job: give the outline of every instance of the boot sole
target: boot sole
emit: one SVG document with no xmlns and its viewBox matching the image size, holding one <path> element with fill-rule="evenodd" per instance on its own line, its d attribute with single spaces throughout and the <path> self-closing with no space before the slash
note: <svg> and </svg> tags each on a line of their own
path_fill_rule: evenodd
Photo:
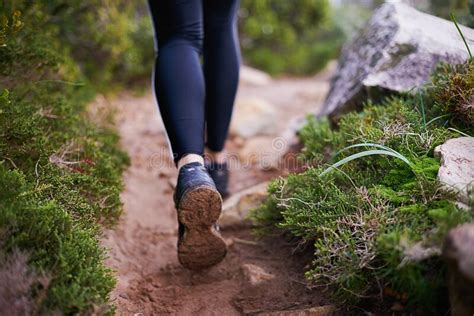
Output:
<svg viewBox="0 0 474 316">
<path fill-rule="evenodd" d="M 227 252 L 227 247 L 223 239 L 214 226 L 221 213 L 222 207 L 222 200 L 220 194 L 213 188 L 209 186 L 202 186 L 191 189 L 191 191 L 185 193 L 180 201 L 178 208 L 178 221 L 185 226 L 185 232 L 178 244 L 178 258 L 180 263 L 185 267 L 192 270 L 200 270 L 208 268 L 218 263 L 223 260 Z"/>
</svg>

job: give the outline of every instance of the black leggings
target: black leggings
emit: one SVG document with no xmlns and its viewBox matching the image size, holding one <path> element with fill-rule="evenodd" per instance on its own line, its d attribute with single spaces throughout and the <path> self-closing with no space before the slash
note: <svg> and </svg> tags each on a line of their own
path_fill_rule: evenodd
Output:
<svg viewBox="0 0 474 316">
<path fill-rule="evenodd" d="M 161 114 L 171 145 L 175 163 L 184 155 L 192 153 L 202 155 L 204 150 L 204 140 L 206 136 L 206 146 L 213 151 L 220 151 L 224 148 L 238 84 L 240 57 L 236 27 L 236 17 L 239 5 L 238 0 L 148 0 L 155 28 L 157 55 L 154 76 L 154 87 Z"/>
</svg>

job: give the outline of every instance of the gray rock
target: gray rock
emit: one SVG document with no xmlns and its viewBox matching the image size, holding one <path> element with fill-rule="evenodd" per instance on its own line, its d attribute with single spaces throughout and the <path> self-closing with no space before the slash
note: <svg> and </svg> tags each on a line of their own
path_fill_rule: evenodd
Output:
<svg viewBox="0 0 474 316">
<path fill-rule="evenodd" d="M 459 226 L 451 230 L 446 238 L 443 249 L 443 255 L 448 265 L 448 285 L 451 310 L 451 315 L 456 316 L 470 316 L 474 315 L 474 223 Z"/>
<path fill-rule="evenodd" d="M 361 108 L 362 103 L 369 99 L 376 100 L 380 97 L 393 92 L 407 92 L 426 83 L 435 67 L 441 61 L 453 64 L 460 64 L 468 58 L 468 52 L 460 36 L 452 22 L 423 13 L 402 3 L 387 3 L 376 11 L 361 33 L 349 44 L 345 46 L 339 60 L 338 68 L 331 84 L 331 88 L 320 115 L 328 115 L 334 119 L 339 115 L 345 112 Z M 474 45 L 474 30 L 461 26 L 462 31 L 469 45 Z"/>
<path fill-rule="evenodd" d="M 473 194 L 474 176 L 474 137 L 458 137 L 460 138 L 450 139 L 443 144 L 435 148 L 434 154 L 441 158 L 441 165 L 437 175 L 445 190 L 456 192 L 459 203 L 460 202 L 465 209 L 469 206 L 471 197 L 469 197 Z"/>
</svg>

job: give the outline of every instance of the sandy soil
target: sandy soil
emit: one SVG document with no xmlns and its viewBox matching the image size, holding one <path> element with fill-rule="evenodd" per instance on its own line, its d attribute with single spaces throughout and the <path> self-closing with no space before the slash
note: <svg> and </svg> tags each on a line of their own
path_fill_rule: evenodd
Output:
<svg viewBox="0 0 474 316">
<path fill-rule="evenodd" d="M 293 241 L 280 237 L 256 240 L 248 228 L 231 227 L 221 232 L 229 246 L 229 253 L 223 262 L 204 272 L 192 272 L 180 267 L 176 254 L 177 232 L 176 213 L 172 202 L 173 184 L 177 173 L 169 157 L 167 141 L 152 94 L 148 93 L 140 98 L 126 94 L 107 102 L 118 110 L 118 129 L 122 138 L 122 146 L 131 156 L 131 165 L 124 175 L 125 189 L 121 196 L 124 206 L 124 213 L 119 224 L 114 230 L 106 231 L 103 242 L 110 250 L 107 264 L 117 272 L 118 282 L 112 298 L 117 307 L 118 314 L 129 315 L 241 315 L 265 314 L 270 312 L 294 310 L 328 304 L 328 300 L 320 293 L 307 288 L 302 272 L 309 259 L 306 254 L 294 253 L 296 246 Z M 275 105 L 281 123 L 297 114 L 316 110 L 327 89 L 327 78 L 316 77 L 305 79 L 279 79 L 264 87 L 240 86 L 239 96 L 252 96 L 264 98 Z M 281 174 L 282 170 L 265 171 L 250 169 L 231 173 L 231 192 L 235 192 Z M 237 150 L 237 146 L 230 139 L 228 148 Z M 248 273 L 256 266 L 260 273 Z M 256 276 L 259 282 L 251 279 Z"/>
</svg>

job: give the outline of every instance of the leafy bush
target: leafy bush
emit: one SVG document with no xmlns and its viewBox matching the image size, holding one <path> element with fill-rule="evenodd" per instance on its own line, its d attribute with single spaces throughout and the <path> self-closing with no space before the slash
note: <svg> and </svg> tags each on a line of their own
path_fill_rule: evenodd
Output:
<svg viewBox="0 0 474 316">
<path fill-rule="evenodd" d="M 460 136 L 458 130 L 449 127 L 461 119 L 459 112 L 465 113 L 465 96 L 472 96 L 472 69 L 474 60 L 459 67 L 442 66 L 433 77 L 433 84 L 418 95 L 408 95 L 389 99 L 383 104 L 367 104 L 361 113 L 352 112 L 344 115 L 335 130 L 331 129 L 327 120 L 311 118 L 300 134 L 305 146 L 302 157 L 314 165 L 305 172 L 274 181 L 269 188 L 269 197 L 265 205 L 252 213 L 253 219 L 267 228 L 276 226 L 314 245 L 315 251 L 311 269 L 305 275 L 317 285 L 325 284 L 331 286 L 339 299 L 350 306 L 368 298 L 376 299 L 382 295 L 408 303 L 411 307 L 420 306 L 439 312 L 446 306 L 443 267 L 439 258 L 440 246 L 447 230 L 456 225 L 473 219 L 472 211 L 459 208 L 454 202 L 453 195 L 442 191 L 436 177 L 440 163 L 433 155 L 434 148 L 449 139 Z M 336 168 L 327 167 L 345 158 L 349 160 L 362 155 L 373 149 L 372 154 L 351 161 Z M 467 123 L 462 115 L 464 125 L 455 125 L 462 132 L 472 131 Z M 332 152 L 332 159 L 328 160 L 323 152 Z"/>
<path fill-rule="evenodd" d="M 108 0 L 104 1 L 94 0 L 80 1 L 43 0 L 34 2 L 28 1 L 14 1 L 9 6 L 10 11 L 19 10 L 26 16 L 40 4 L 43 22 L 55 27 L 55 36 L 59 38 L 61 46 L 66 49 L 88 79 L 93 82 L 97 90 L 111 90 L 111 85 L 128 84 L 135 86 L 144 85 L 144 80 L 148 79 L 153 67 L 154 58 L 153 43 L 153 31 L 147 7 L 144 1 Z M 293 74 L 311 74 L 323 68 L 329 60 L 336 57 L 344 39 L 341 23 L 332 18 L 331 7 L 327 0 L 299 0 L 295 3 L 283 0 L 271 0 L 257 1 L 243 0 L 241 4 L 239 26 L 242 50 L 245 61 L 274 74 L 288 73 Z"/>
<path fill-rule="evenodd" d="M 71 47 L 61 42 L 61 27 L 51 22 L 60 15 L 51 14 L 50 2 L 15 1 L 15 3 L 0 4 L 0 170 L 0 253 L 7 258 L 19 251 L 27 257 L 32 275 L 46 275 L 48 282 L 33 281 L 29 292 L 30 300 L 34 306 L 28 309 L 43 314 L 60 311 L 67 314 L 107 310 L 108 296 L 115 282 L 112 273 L 103 263 L 105 253 L 98 240 L 101 231 L 99 223 L 112 224 L 122 211 L 119 196 L 122 187 L 121 174 L 128 157 L 117 148 L 118 137 L 114 131 L 89 123 L 84 114 L 86 104 L 94 97 L 94 92 L 70 53 Z M 21 298 L 25 293 L 18 293 Z"/>
<path fill-rule="evenodd" d="M 154 59 L 153 43 L 151 22 L 145 2 L 138 2 L 107 0 L 103 1 L 95 0 L 80 1 L 76 0 L 69 1 L 57 0 L 39 1 L 8 1 L 3 4 L 4 9 L 10 12 L 18 11 L 23 15 L 24 21 L 28 21 L 29 16 L 33 16 L 50 30 L 50 35 L 56 39 L 55 44 L 57 48 L 71 56 L 87 79 L 93 82 L 96 90 L 105 91 L 110 91 L 112 85 L 133 83 L 144 78 L 148 79 L 151 72 Z M 47 42 L 43 46 L 52 48 L 51 43 Z"/>
<path fill-rule="evenodd" d="M 124 84 L 143 83 L 142 77 L 148 79 L 151 75 L 154 58 L 152 26 L 145 1 L 107 0 L 68 1 L 60 0 L 43 1 L 45 14 L 58 28 L 58 34 L 62 45 L 68 45 L 72 56 L 79 65 L 86 77 L 96 85 L 96 89 L 105 90 L 110 90 L 113 84 Z"/>
<path fill-rule="evenodd" d="M 240 21 L 240 35 L 242 49 L 245 60 L 252 65 L 263 69 L 272 74 L 288 73 L 293 74 L 311 74 L 323 68 L 329 60 L 336 57 L 344 39 L 342 30 L 331 21 L 330 14 L 331 7 L 327 0 L 304 0 L 290 1 L 280 0 L 276 1 L 268 0 L 257 1 L 243 0 L 241 4 Z"/>
</svg>

